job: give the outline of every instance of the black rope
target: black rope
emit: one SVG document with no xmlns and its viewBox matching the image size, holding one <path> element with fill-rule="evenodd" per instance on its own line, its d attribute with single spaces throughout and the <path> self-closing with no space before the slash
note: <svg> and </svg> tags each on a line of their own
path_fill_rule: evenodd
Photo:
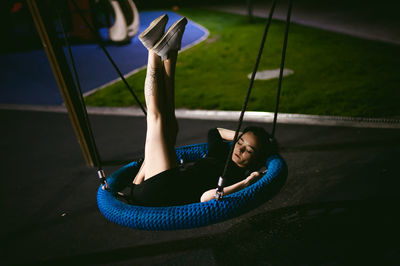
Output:
<svg viewBox="0 0 400 266">
<path fill-rule="evenodd" d="M 287 44 L 289 29 L 291 13 L 292 5 L 292 0 L 289 0 L 289 5 L 287 13 L 286 24 L 285 34 L 283 46 L 282 53 L 281 61 L 279 78 L 278 87 L 277 93 L 275 110 L 274 114 L 273 127 L 271 135 L 273 139 L 274 138 L 276 129 L 277 117 L 278 113 L 279 105 L 281 90 L 282 79 L 283 75 L 285 59 Z"/>
<path fill-rule="evenodd" d="M 76 84 L 76 88 L 78 89 L 78 97 L 80 104 L 83 121 L 86 125 L 88 130 L 89 136 L 89 140 L 93 148 L 94 158 L 94 163 L 98 169 L 98 175 L 104 188 L 108 188 L 108 186 L 105 177 L 104 171 L 102 168 L 102 164 L 98 149 L 95 140 L 85 104 L 77 70 L 69 41 L 67 36 L 62 18 L 59 11 L 58 6 L 55 9 L 59 20 L 63 36 L 67 50 L 73 72 L 74 79 Z"/>
<path fill-rule="evenodd" d="M 141 109 L 146 116 L 148 114 L 147 113 L 144 107 L 141 103 L 132 89 L 129 85 L 125 78 L 116 64 L 102 43 L 101 40 L 96 31 L 89 23 L 82 13 L 82 12 L 75 2 L 75 0 L 71 0 L 71 1 L 75 8 L 78 12 L 79 15 L 85 24 L 92 33 L 96 37 L 98 44 L 101 48 L 107 57 L 110 62 L 113 66 L 123 82 L 134 98 Z"/>
<path fill-rule="evenodd" d="M 277 0 L 273 1 L 266 24 L 259 51 L 257 58 L 251 78 L 249 86 L 247 93 L 240 115 L 237 128 L 234 137 L 232 145 L 228 156 L 226 160 L 225 166 L 221 177 L 219 178 L 218 185 L 216 191 L 215 197 L 217 200 L 223 197 L 223 180 L 227 172 L 228 167 L 229 167 L 234 148 L 237 141 L 238 136 L 243 120 L 244 114 L 246 110 L 249 99 L 253 85 L 255 77 L 261 57 L 266 39 L 267 35 L 271 22 Z"/>
</svg>

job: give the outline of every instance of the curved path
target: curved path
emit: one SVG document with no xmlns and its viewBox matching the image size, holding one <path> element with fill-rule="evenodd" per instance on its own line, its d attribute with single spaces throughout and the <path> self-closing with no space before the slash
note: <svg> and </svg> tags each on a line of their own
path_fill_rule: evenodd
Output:
<svg viewBox="0 0 400 266">
<path fill-rule="evenodd" d="M 22 110 L 42 110 L 59 112 L 64 110 L 59 109 L 62 100 L 46 57 L 44 50 L 18 54 L 0 55 L 0 61 L 4 71 L 0 73 L 1 80 L 0 101 L 0 109 Z M 353 0 L 344 9 L 343 4 L 330 1 L 326 1 L 322 4 L 313 0 L 306 0 L 294 4 L 292 20 L 297 23 L 327 30 L 344 33 L 363 38 L 383 41 L 393 43 L 400 43 L 400 34 L 395 28 L 400 25 L 400 20 L 395 17 L 391 16 L 391 10 L 387 11 L 389 15 L 382 19 L 385 7 L 376 7 L 366 2 L 358 9 Z M 120 78 L 97 45 L 77 45 L 72 47 L 76 60 L 84 94 L 87 95 L 114 82 Z M 361 127 L 394 128 L 400 128 L 400 119 L 379 119 L 336 117 L 316 116 L 292 114 L 279 114 L 279 123 L 310 124 Z M 111 55 L 123 72 L 127 76 L 144 68 L 147 61 L 147 53 L 136 35 L 128 45 L 107 47 Z M 223 111 L 177 110 L 177 116 L 183 118 L 229 120 L 233 121 L 237 120 L 238 112 Z M 183 41 L 183 49 L 187 49 L 208 37 L 208 30 L 197 24 L 189 21 Z M 167 27 L 180 17 L 176 13 L 165 11 L 149 11 L 140 13 L 141 19 L 140 33 L 144 30 L 152 20 L 164 13 L 168 13 L 170 20 Z M 117 115 L 128 115 L 137 116 L 137 111 L 130 108 L 89 108 L 89 113 L 97 113 Z M 240 14 L 248 14 L 245 4 L 232 4 L 221 6 L 212 6 L 207 8 Z M 246 121 L 261 122 L 270 122 L 274 114 L 262 112 L 247 112 Z M 258 16 L 266 16 L 270 3 L 262 4 L 256 3 L 254 7 L 253 15 Z M 275 15 L 275 19 L 285 19 L 286 5 L 278 4 Z M 365 17 L 376 8 L 374 25 Z M 107 31 L 105 28 L 101 33 L 103 38 L 107 39 Z"/>
<path fill-rule="evenodd" d="M 19 53 L 4 54 L 0 55 L 0 66 L 2 70 L 0 73 L 0 103 L 7 104 L 50 105 L 61 105 L 63 101 L 49 64 L 47 58 L 43 49 Z M 83 92 L 87 93 L 118 78 L 118 75 L 97 44 L 85 44 L 83 45 L 73 45 L 72 50 L 76 64 Z M 147 49 L 139 42 L 138 35 L 133 38 L 129 44 L 120 46 L 115 45 L 106 47 L 112 57 L 124 75 L 130 75 L 131 71 L 145 66 L 147 62 Z M 183 49 L 197 43 L 207 37 L 209 33 L 206 29 L 195 23 L 189 20 L 182 42 Z M 169 17 L 168 27 L 182 16 L 170 11 L 148 11 L 139 13 L 141 22 L 139 34 L 149 25 L 151 21 L 162 14 L 167 13 Z M 108 34 L 105 31 L 100 32 L 103 37 Z"/>
</svg>

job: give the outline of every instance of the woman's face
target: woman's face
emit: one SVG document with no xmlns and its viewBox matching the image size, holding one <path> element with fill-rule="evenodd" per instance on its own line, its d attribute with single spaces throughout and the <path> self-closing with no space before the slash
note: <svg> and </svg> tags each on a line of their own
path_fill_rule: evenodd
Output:
<svg viewBox="0 0 400 266">
<path fill-rule="evenodd" d="M 259 146 L 257 137 L 251 132 L 246 132 L 246 133 L 242 135 L 236 143 L 232 156 L 232 161 L 238 165 L 238 166 L 243 168 L 249 166 L 254 160 L 256 156 L 257 150 Z"/>
</svg>

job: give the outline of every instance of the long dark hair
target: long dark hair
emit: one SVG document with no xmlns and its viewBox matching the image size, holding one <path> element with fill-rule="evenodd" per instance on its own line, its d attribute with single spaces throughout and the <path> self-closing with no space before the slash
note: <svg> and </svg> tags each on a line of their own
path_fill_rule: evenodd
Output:
<svg viewBox="0 0 400 266">
<path fill-rule="evenodd" d="M 279 146 L 277 142 L 264 128 L 257 126 L 247 126 L 243 131 L 242 135 L 248 132 L 252 132 L 257 138 L 259 144 L 259 148 L 257 149 L 256 154 L 255 160 L 250 167 L 253 170 L 257 170 L 262 167 L 265 163 L 267 158 L 270 156 L 279 152 Z"/>
</svg>

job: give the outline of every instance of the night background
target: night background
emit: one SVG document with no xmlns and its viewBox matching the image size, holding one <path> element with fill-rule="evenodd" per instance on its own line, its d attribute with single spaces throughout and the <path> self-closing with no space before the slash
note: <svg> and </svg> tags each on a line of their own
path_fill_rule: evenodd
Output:
<svg viewBox="0 0 400 266">
<path fill-rule="evenodd" d="M 147 53 L 137 37 L 158 14 L 168 13 L 171 23 L 183 15 L 189 19 L 177 67 L 176 86 L 177 115 L 180 126 L 177 146 L 206 142 L 208 128 L 219 127 L 235 129 L 238 116 L 255 62 L 271 1 L 143 1 L 134 1 L 140 16 L 139 33 L 120 41 L 111 40 L 109 29 L 113 24 L 115 13 L 107 0 L 75 0 L 96 30 L 95 34 L 87 29 L 70 1 L 36 0 L 48 30 L 66 85 L 66 92 L 61 93 L 30 11 L 28 1 L 6 1 L 0 3 L 3 34 L 0 50 L 1 76 L 0 80 L 1 164 L 3 172 L 0 206 L 4 212 L 1 224 L 1 255 L 5 265 L 105 264 L 110 265 L 398 265 L 400 260 L 399 195 L 400 176 L 397 165 L 400 154 L 400 60 L 399 3 L 395 1 L 332 1 L 294 0 L 288 40 L 285 68 L 294 72 L 283 78 L 276 137 L 280 145 L 280 154 L 289 167 L 286 182 L 278 193 L 260 205 L 237 217 L 204 227 L 172 231 L 146 231 L 123 227 L 107 220 L 97 208 L 96 195 L 100 185 L 95 167 L 88 165 L 95 152 L 84 116 L 62 32 L 64 25 L 74 55 L 95 142 L 107 176 L 128 162 L 143 156 L 146 123 L 139 107 L 100 48 L 99 43 L 108 50 L 136 95 L 143 103 L 143 86 Z M 248 109 L 267 118 L 257 119 L 250 115 L 243 125 L 259 125 L 271 132 L 278 76 L 265 80 L 256 80 Z M 279 70 L 288 1 L 278 1 L 259 70 Z M 125 13 L 125 20 L 133 20 L 127 0 L 118 0 Z M 70 94 L 71 104 L 67 103 L 64 93 Z M 74 118 L 71 109 L 78 110 Z"/>
</svg>

